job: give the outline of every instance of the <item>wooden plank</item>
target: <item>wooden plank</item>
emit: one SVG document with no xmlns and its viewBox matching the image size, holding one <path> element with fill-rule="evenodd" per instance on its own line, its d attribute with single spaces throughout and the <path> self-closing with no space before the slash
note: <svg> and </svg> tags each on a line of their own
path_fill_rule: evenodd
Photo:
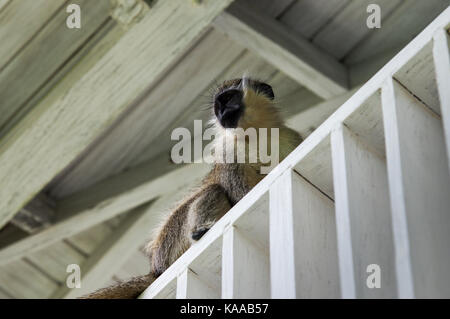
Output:
<svg viewBox="0 0 450 319">
<path fill-rule="evenodd" d="M 216 299 L 220 297 L 217 291 L 208 286 L 208 285 L 191 270 L 187 268 L 177 277 L 177 284 L 176 299 Z"/>
<path fill-rule="evenodd" d="M 347 90 L 347 70 L 334 58 L 312 45 L 305 39 L 299 37 L 274 19 L 260 12 L 252 11 L 236 3 L 213 21 L 217 30 L 223 32 L 264 58 L 286 74 L 321 97 L 328 98 L 343 93 Z"/>
<path fill-rule="evenodd" d="M 122 177 L 122 183 L 127 184 L 126 175 L 118 176 L 100 185 L 94 185 L 92 189 L 86 190 L 83 193 L 61 202 L 57 214 L 60 219 L 51 227 L 14 243 L 0 250 L 0 265 L 21 258 L 29 253 L 46 247 L 60 240 L 71 236 L 109 219 L 121 213 L 136 207 L 160 196 L 171 192 L 183 190 L 189 185 L 205 175 L 209 169 L 208 165 L 193 164 L 174 171 L 168 174 L 139 185 L 118 194 L 110 193 L 114 185 L 120 182 Z M 84 195 L 91 192 L 91 199 Z M 129 172 L 131 179 L 134 174 Z M 98 196 L 97 201 L 91 200 Z M 104 195 L 109 192 L 109 196 Z"/>
<path fill-rule="evenodd" d="M 369 14 L 365 9 L 371 4 L 379 5 L 381 9 L 381 24 L 398 5 L 400 0 L 361 0 L 359 1 L 351 1 L 330 20 L 313 38 L 313 43 L 339 60 L 343 58 L 361 40 L 366 37 L 371 33 L 377 32 L 378 29 L 369 29 L 366 24 Z"/>
<path fill-rule="evenodd" d="M 10 2 L 11 4 L 11 0 L 0 0 L 0 13 Z"/>
<path fill-rule="evenodd" d="M 142 245 L 148 235 L 149 230 L 157 224 L 158 215 L 156 214 L 163 206 L 167 205 L 170 198 L 165 197 L 150 205 L 146 204 L 128 213 L 127 217 L 120 227 L 105 241 L 97 248 L 94 252 L 81 266 L 81 288 L 75 289 L 68 288 L 64 285 L 52 295 L 52 298 L 75 298 L 95 290 L 102 287 L 128 259 L 138 247 Z"/>
<path fill-rule="evenodd" d="M 0 231 L 0 248 L 6 247 L 7 246 L 14 242 L 22 239 L 28 236 L 28 233 L 19 228 L 11 223 L 10 223 L 3 227 Z"/>
<path fill-rule="evenodd" d="M 280 21 L 298 33 L 298 34 L 307 39 L 311 39 L 327 22 L 346 6 L 349 1 L 347 0 L 301 0 L 298 1 L 280 17 Z"/>
<path fill-rule="evenodd" d="M 354 64 L 362 61 L 386 51 L 386 50 L 404 46 L 419 33 L 441 13 L 448 7 L 448 0 L 430 0 L 426 1 L 414 0 L 410 0 L 401 2 L 398 8 L 393 11 L 392 14 L 383 21 L 382 28 L 372 33 L 357 45 L 353 49 L 345 58 L 345 64 Z"/>
<path fill-rule="evenodd" d="M 6 291 L 4 290 L 0 287 L 0 299 L 14 299 L 14 297 Z M 0 9 L 1 11 L 1 7 Z"/>
<path fill-rule="evenodd" d="M 69 244 L 73 246 L 79 251 L 86 255 L 91 255 L 96 248 L 114 231 L 105 222 L 94 226 L 71 237 L 65 239 Z"/>
<path fill-rule="evenodd" d="M 267 81 L 272 87 L 274 92 L 275 98 L 278 103 L 282 103 L 285 98 L 304 88 L 298 83 L 280 71 L 277 71 L 274 75 L 270 77 Z"/>
<path fill-rule="evenodd" d="M 382 112 L 381 103 L 381 90 L 377 90 L 369 97 L 361 103 L 360 107 L 347 117 L 342 123 L 349 128 L 358 138 L 361 141 L 368 147 L 370 147 L 372 152 L 376 154 L 380 157 L 385 157 L 385 141 Z"/>
<path fill-rule="evenodd" d="M 85 261 L 86 256 L 82 254 L 64 242 L 59 242 L 43 249 L 32 253 L 27 256 L 27 260 L 31 261 L 36 266 L 47 274 L 48 277 L 62 284 L 65 284 L 66 277 L 68 276 L 67 270 L 67 266 L 71 264 L 76 264 L 80 265 Z"/>
<path fill-rule="evenodd" d="M 53 90 L 57 85 L 60 89 L 66 86 L 62 83 L 69 85 L 82 77 L 89 68 L 112 46 L 112 42 L 118 39 L 124 32 L 111 18 L 104 21 L 104 22 L 74 53 L 71 57 L 62 63 L 54 74 L 41 83 L 42 85 L 36 90 L 31 95 L 11 116 L 2 126 L 0 132 L 1 136 L 6 137 L 8 132 L 27 115 L 29 111 L 33 109 L 38 104 L 49 94 L 58 94 Z M 5 141 L 0 139 L 0 143 Z"/>
<path fill-rule="evenodd" d="M 294 169 L 305 179 L 314 185 L 318 189 L 331 199 L 334 199 L 333 177 L 330 141 L 329 134 L 318 143 L 319 144 L 314 145 L 308 153 L 293 165 Z"/>
<path fill-rule="evenodd" d="M 0 196 L 0 228 L 5 223 L 52 179 L 78 156 L 115 120 L 123 113 L 131 101 L 140 95 L 165 72 L 168 68 L 206 27 L 232 0 L 203 2 L 200 7 L 184 1 L 157 2 L 144 18 L 127 32 L 112 49 L 107 52 L 81 79 L 55 97 L 47 96 L 8 136 L 0 147 L 0 179 L 6 182 Z M 60 143 L 63 136 L 65 143 Z"/>
<path fill-rule="evenodd" d="M 339 298 L 339 281 L 336 236 L 336 228 L 333 202 L 296 173 L 288 169 L 270 186 L 270 254 L 271 298 Z"/>
<path fill-rule="evenodd" d="M 222 298 L 227 299 L 252 298 L 270 298 L 270 273 L 269 266 L 270 262 L 268 253 L 250 240 L 249 235 L 235 227 L 231 227 L 224 233 L 222 253 Z"/>
<path fill-rule="evenodd" d="M 2 44 L 0 51 L 0 71 L 4 68 L 17 53 L 40 31 L 58 10 L 64 11 L 62 7 L 66 0 L 45 1 L 45 2 L 31 0 L 15 1 L 4 0 L 0 2 L 0 32 L 0 40 Z M 20 32 L 16 31 L 20 28 Z M 29 12 L 33 13 L 31 16 Z"/>
<path fill-rule="evenodd" d="M 450 253 L 448 249 L 450 221 L 448 210 L 450 206 L 450 178 L 443 131 L 440 119 L 425 107 L 396 82 L 388 80 L 383 88 L 383 108 L 388 172 L 396 256 L 396 266 L 399 297 L 404 298 L 410 297 L 427 298 L 439 297 L 445 298 L 450 296 L 450 278 L 445 274 L 450 266 Z"/>
<path fill-rule="evenodd" d="M 0 106 L 0 126 L 2 136 L 6 133 L 2 126 L 10 122 L 15 113 L 19 112 L 26 102 L 49 80 L 56 74 L 67 61 L 71 59 L 78 49 L 86 44 L 92 34 L 108 19 L 110 4 L 109 0 L 93 1 L 86 0 L 71 1 L 83 8 L 83 24 L 82 31 L 68 30 L 66 24 L 67 13 L 65 9 L 60 9 L 52 20 L 34 37 L 29 42 L 0 73 L 0 98 L 2 102 Z"/>
<path fill-rule="evenodd" d="M 437 31 L 434 36 L 433 55 L 434 68 L 436 73 L 436 79 L 439 96 L 440 106 L 440 110 L 444 127 L 445 139 L 447 147 L 447 156 L 449 167 L 450 169 L 450 52 L 450 35 L 443 29 Z"/>
<path fill-rule="evenodd" d="M 276 18 L 292 5 L 296 0 L 279 0 L 275 1 L 271 0 L 260 0 L 256 1 L 252 0 L 239 0 L 239 2 L 247 6 L 256 10 L 264 11 L 266 14 Z"/>
<path fill-rule="evenodd" d="M 44 299 L 49 297 L 52 292 L 58 287 L 58 283 L 53 280 L 41 272 L 28 262 L 23 260 L 20 260 L 5 266 L 0 266 L 0 287 L 15 298 L 22 299 L 34 299 L 39 298 Z"/>
<path fill-rule="evenodd" d="M 111 17 L 123 26 L 122 27 L 126 29 L 138 22 L 143 18 L 151 5 L 152 0 L 111 0 L 112 7 L 110 11 L 111 11 Z"/>
<path fill-rule="evenodd" d="M 245 234 L 246 238 L 250 239 L 252 244 L 264 252 L 268 256 L 270 251 L 269 230 L 269 193 L 265 191 L 260 197 L 250 208 L 233 223 L 234 227 L 238 229 L 241 233 Z"/>
<path fill-rule="evenodd" d="M 425 104 L 435 112 L 440 115 L 441 114 L 439 97 L 436 80 L 436 75 L 434 67 L 432 50 L 433 46 L 433 43 L 430 38 L 430 41 L 418 54 L 401 68 L 398 72 L 394 74 L 394 79 L 401 83 L 406 88 L 421 100 Z"/>
<path fill-rule="evenodd" d="M 386 164 L 385 160 L 358 139 L 356 135 L 344 126 L 340 126 L 331 134 L 336 212 L 342 298 L 395 298 L 397 292 L 395 282 L 394 245 L 392 236 L 391 217 Z M 380 288 L 370 288 L 367 284 L 368 273 L 367 272 L 368 266 L 373 264 L 377 265 L 381 271 Z"/>
<path fill-rule="evenodd" d="M 20 228 L 29 233 L 33 233 L 51 225 L 55 217 L 55 202 L 43 193 L 41 193 L 37 196 L 15 215 L 11 222 Z"/>
</svg>

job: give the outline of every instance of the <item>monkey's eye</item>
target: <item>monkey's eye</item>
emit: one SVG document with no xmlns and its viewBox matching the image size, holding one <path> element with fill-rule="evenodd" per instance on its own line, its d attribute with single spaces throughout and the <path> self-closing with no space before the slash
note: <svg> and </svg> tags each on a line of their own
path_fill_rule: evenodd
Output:
<svg viewBox="0 0 450 319">
<path fill-rule="evenodd" d="M 272 100 L 274 99 L 274 94 L 271 86 L 265 83 L 259 83 L 256 88 L 257 91 L 264 94 L 265 95 Z"/>
</svg>

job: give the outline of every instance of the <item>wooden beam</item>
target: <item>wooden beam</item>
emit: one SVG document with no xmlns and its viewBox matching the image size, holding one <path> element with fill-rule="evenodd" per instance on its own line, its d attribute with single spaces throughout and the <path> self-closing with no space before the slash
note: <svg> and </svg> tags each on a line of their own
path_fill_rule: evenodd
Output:
<svg viewBox="0 0 450 319">
<path fill-rule="evenodd" d="M 9 4 L 11 0 L 0 0 L 0 11 L 1 11 Z"/>
<path fill-rule="evenodd" d="M 36 197 L 15 215 L 11 222 L 16 226 L 29 233 L 34 233 L 46 227 L 48 227 L 53 223 L 55 216 L 55 207 L 56 203 L 52 199 L 45 195 L 41 193 Z"/>
<path fill-rule="evenodd" d="M 68 288 L 65 283 L 52 295 L 52 298 L 75 298 L 102 287 L 107 281 L 111 279 L 115 272 L 120 269 L 143 243 L 150 232 L 151 228 L 156 225 L 160 216 L 158 214 L 173 200 L 171 196 L 165 196 L 150 204 L 146 204 L 131 211 L 124 222 L 107 238 L 81 266 L 81 288 Z"/>
<path fill-rule="evenodd" d="M 140 21 L 145 15 L 148 10 L 148 6 L 145 2 L 149 3 L 152 1 L 136 0 L 110 0 L 112 8 L 111 9 L 111 17 L 115 20 L 125 28 L 128 28 L 132 25 Z"/>
<path fill-rule="evenodd" d="M 92 48 L 91 41 L 99 40 L 94 36 L 110 18 L 108 9 L 110 4 L 108 0 L 93 1 L 85 0 L 70 1 L 83 8 L 83 33 L 68 29 L 66 25 L 67 13 L 63 4 L 48 21 L 28 41 L 11 59 L 2 69 L 0 73 L 0 101 L 0 138 L 6 134 L 11 127 L 36 105 L 37 101 L 45 95 L 51 87 L 47 83 L 55 84 L 69 71 L 72 65 L 71 60 L 79 60 L 87 52 L 82 48 L 87 47 Z M 31 8 L 24 7 L 18 13 L 26 16 Z M 24 23 L 15 29 L 22 27 Z M 9 38 L 3 42 L 9 42 Z M 29 102 L 33 100 L 34 104 Z"/>
<path fill-rule="evenodd" d="M 59 0 L 42 2 L 36 1 L 22 1 L 0 0 L 0 23 L 2 27 L 0 29 L 0 40 L 2 44 L 0 48 L 0 70 L 2 70 L 6 64 L 10 62 L 13 58 L 26 44 L 46 23 L 64 4 L 65 0 Z M 33 13 L 32 18 L 30 18 L 29 12 Z M 20 32 L 16 31 L 20 28 Z M 10 34 L 14 34 L 13 38 Z"/>
<path fill-rule="evenodd" d="M 2 182 L 2 191 L 0 195 L 0 227 L 9 221 L 13 216 L 18 211 L 57 175 L 74 160 L 127 109 L 131 102 L 141 95 L 179 58 L 192 42 L 231 1 L 205 1 L 200 5 L 194 5 L 191 1 L 158 1 L 141 21 L 135 25 L 76 83 L 60 85 L 27 115 L 6 137 L 0 146 L 0 178 Z"/>
<path fill-rule="evenodd" d="M 67 238 L 113 217 L 121 213 L 136 207 L 165 194 L 177 191 L 181 193 L 191 184 L 206 174 L 209 169 L 209 165 L 193 164 L 175 170 L 162 176 L 135 186 L 125 191 L 119 188 L 119 184 L 129 185 L 140 171 L 142 173 L 143 167 L 111 178 L 59 203 L 57 209 L 57 215 L 60 219 L 52 226 L 40 232 L 18 241 L 0 250 L 0 265 L 19 259 L 34 251 L 42 249 L 62 239 Z M 153 169 L 158 170 L 157 165 Z M 96 196 L 100 199 L 95 200 Z"/>
<path fill-rule="evenodd" d="M 235 2 L 228 10 L 217 17 L 214 21 L 214 26 L 220 31 L 226 34 L 241 44 L 263 57 L 286 74 L 321 97 L 328 99 L 333 96 L 341 94 L 347 91 L 348 81 L 346 68 L 333 57 L 314 46 L 307 40 L 300 37 L 274 19 L 262 13 L 247 8 Z"/>
</svg>

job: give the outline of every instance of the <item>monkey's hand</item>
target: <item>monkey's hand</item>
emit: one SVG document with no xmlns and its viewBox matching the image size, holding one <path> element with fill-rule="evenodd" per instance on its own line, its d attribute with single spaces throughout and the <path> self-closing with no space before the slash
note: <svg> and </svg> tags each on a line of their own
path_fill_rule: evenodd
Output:
<svg viewBox="0 0 450 319">
<path fill-rule="evenodd" d="M 192 203 L 189 208 L 188 215 L 188 236 L 191 241 L 196 241 L 200 239 L 214 224 L 218 220 L 232 207 L 223 187 L 218 184 L 213 184 L 207 186 L 200 191 L 197 198 Z"/>
</svg>

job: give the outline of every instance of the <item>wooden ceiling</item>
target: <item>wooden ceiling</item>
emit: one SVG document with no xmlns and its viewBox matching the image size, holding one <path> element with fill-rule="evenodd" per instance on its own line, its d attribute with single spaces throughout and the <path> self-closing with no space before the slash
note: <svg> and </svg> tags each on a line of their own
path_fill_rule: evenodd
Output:
<svg viewBox="0 0 450 319">
<path fill-rule="evenodd" d="M 171 133 L 176 126 L 192 128 L 194 119 L 209 119 L 210 91 L 217 82 L 246 73 L 264 80 L 273 86 L 278 104 L 291 125 L 306 136 L 340 105 L 358 85 L 362 84 L 450 4 L 450 0 L 291 0 L 269 1 L 236 0 L 225 12 L 221 12 L 227 1 L 219 5 L 212 0 L 197 5 L 192 1 L 161 2 L 136 0 L 130 9 L 119 5 L 123 1 L 97 0 L 0 0 L 0 186 L 0 298 L 28 298 L 75 297 L 83 291 L 67 290 L 65 283 L 67 264 L 80 264 L 87 288 L 94 289 L 110 282 L 146 272 L 148 266 L 140 249 L 159 217 L 207 168 L 177 166 L 170 161 Z M 41 216 L 43 206 L 51 211 L 48 221 L 35 230 L 27 229 L 16 213 L 26 204 L 31 215 Z M 67 30 L 65 8 L 70 3 L 78 3 L 82 9 L 82 29 Z M 382 28 L 368 30 L 366 8 L 373 2 L 382 7 Z M 132 14 L 132 23 L 124 23 Z"/>
</svg>

